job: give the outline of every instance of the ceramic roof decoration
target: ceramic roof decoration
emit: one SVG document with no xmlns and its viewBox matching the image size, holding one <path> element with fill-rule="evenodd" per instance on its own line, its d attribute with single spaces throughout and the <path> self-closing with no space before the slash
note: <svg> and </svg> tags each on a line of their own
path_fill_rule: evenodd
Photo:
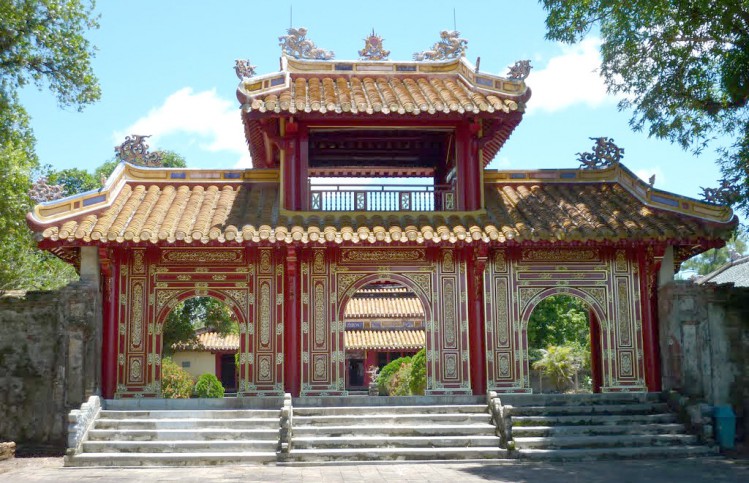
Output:
<svg viewBox="0 0 749 483">
<path fill-rule="evenodd" d="M 425 347 L 426 339 L 425 330 L 346 330 L 345 335 L 345 346 L 347 350 L 360 350 L 364 349 L 375 350 L 417 350 Z"/>
</svg>

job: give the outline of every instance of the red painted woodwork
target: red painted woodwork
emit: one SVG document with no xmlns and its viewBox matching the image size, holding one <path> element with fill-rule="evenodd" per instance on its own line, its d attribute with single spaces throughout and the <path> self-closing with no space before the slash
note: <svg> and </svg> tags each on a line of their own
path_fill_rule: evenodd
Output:
<svg viewBox="0 0 749 483">
<path fill-rule="evenodd" d="M 298 185 L 297 194 L 295 201 L 296 210 L 309 210 L 309 190 L 308 186 L 309 168 L 309 131 L 306 125 L 301 125 L 298 130 L 297 135 L 297 158 L 296 169 L 298 172 L 295 181 Z"/>
<path fill-rule="evenodd" d="M 115 393 L 117 377 L 117 338 L 118 334 L 117 325 L 118 316 L 117 311 L 118 306 L 117 302 L 120 285 L 120 266 L 123 261 L 119 251 L 113 251 L 113 259 L 111 265 L 111 278 L 109 284 L 105 284 L 108 288 L 103 298 L 102 356 L 102 394 L 105 399 L 112 399 Z"/>
<path fill-rule="evenodd" d="M 658 328 L 655 322 L 657 318 L 657 290 L 651 291 L 648 280 L 654 265 L 648 263 L 646 253 L 641 249 L 638 253 L 639 277 L 641 300 L 642 322 L 643 354 L 645 369 L 645 382 L 649 391 L 657 392 L 661 390 L 661 379 Z"/>
<path fill-rule="evenodd" d="M 365 368 L 364 385 L 368 387 L 371 381 L 370 368 L 377 365 L 377 351 L 373 350 L 367 350 L 365 357 Z"/>
<path fill-rule="evenodd" d="M 468 264 L 468 301 L 469 351 L 471 363 L 470 368 L 471 385 L 474 395 L 481 395 L 486 393 L 486 384 L 485 333 L 483 307 L 483 273 L 486 266 L 486 253 L 481 254 L 476 258 L 472 257 L 473 250 L 466 250 L 466 254 L 469 255 Z"/>
<path fill-rule="evenodd" d="M 299 335 L 299 325 L 300 317 L 298 303 L 299 283 L 297 250 L 293 246 L 288 248 L 286 262 L 286 298 L 284 328 L 285 333 L 284 356 L 285 369 L 284 378 L 284 390 L 294 397 L 298 397 L 300 393 L 300 375 L 301 355 Z"/>
<path fill-rule="evenodd" d="M 589 317 L 591 344 L 591 375 L 593 392 L 600 393 L 603 385 L 602 368 L 602 358 L 601 343 L 600 339 L 601 335 L 599 322 L 595 312 L 591 309 L 589 312 Z"/>
</svg>

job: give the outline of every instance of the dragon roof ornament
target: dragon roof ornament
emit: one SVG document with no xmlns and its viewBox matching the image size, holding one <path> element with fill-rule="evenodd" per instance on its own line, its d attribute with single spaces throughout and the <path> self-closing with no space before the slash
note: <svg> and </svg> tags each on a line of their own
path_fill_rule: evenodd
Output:
<svg viewBox="0 0 749 483">
<path fill-rule="evenodd" d="M 514 80 L 525 80 L 529 75 L 532 68 L 529 60 L 520 60 L 516 61 L 514 65 L 509 67 L 509 70 L 507 74 L 508 78 Z"/>
<path fill-rule="evenodd" d="M 33 183 L 28 193 L 32 201 L 36 203 L 40 203 L 52 201 L 62 198 L 64 195 L 64 187 L 58 184 L 56 185 L 49 184 L 49 181 L 47 177 L 42 177 Z"/>
<path fill-rule="evenodd" d="M 390 50 L 384 50 L 383 45 L 383 39 L 375 33 L 373 28 L 371 35 L 364 39 L 365 45 L 363 49 L 358 51 L 361 60 L 380 61 L 388 60 L 390 54 Z"/>
<path fill-rule="evenodd" d="M 624 149 L 615 145 L 613 138 L 599 137 L 592 137 L 588 139 L 595 141 L 592 152 L 577 153 L 581 169 L 603 169 L 612 166 L 618 165 L 624 154 Z"/>
<path fill-rule="evenodd" d="M 283 53 L 297 59 L 322 60 L 332 60 L 334 57 L 334 52 L 318 48 L 313 41 L 306 39 L 307 29 L 303 27 L 297 28 L 291 28 L 287 29 L 287 35 L 279 37 L 279 44 L 282 48 Z"/>
<path fill-rule="evenodd" d="M 251 65 L 250 59 L 243 60 L 238 58 L 235 62 L 235 72 L 238 78 L 242 80 L 255 76 L 255 72 L 256 66 Z"/>
<path fill-rule="evenodd" d="M 415 53 L 412 58 L 417 61 L 433 61 L 454 59 L 464 54 L 467 48 L 468 41 L 460 37 L 460 33 L 456 30 L 449 31 L 444 29 L 440 34 L 440 40 L 433 45 L 431 49 Z"/>
<path fill-rule="evenodd" d="M 148 167 L 158 167 L 162 166 L 162 155 L 158 152 L 148 153 L 149 146 L 145 143 L 145 139 L 151 135 L 136 135 L 126 136 L 125 141 L 119 146 L 115 147 L 115 154 L 122 160 L 137 165 Z"/>
</svg>

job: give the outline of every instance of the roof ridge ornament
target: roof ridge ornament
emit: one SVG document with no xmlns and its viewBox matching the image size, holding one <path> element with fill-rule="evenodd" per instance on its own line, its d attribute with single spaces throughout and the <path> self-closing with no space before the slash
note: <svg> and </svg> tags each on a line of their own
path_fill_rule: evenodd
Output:
<svg viewBox="0 0 749 483">
<path fill-rule="evenodd" d="M 417 61 L 433 61 L 453 59 L 464 55 L 467 48 L 468 41 L 460 37 L 460 32 L 456 30 L 444 30 L 440 32 L 440 40 L 434 44 L 430 50 L 414 53 L 413 59 Z"/>
<path fill-rule="evenodd" d="M 517 60 L 513 66 L 510 66 L 507 75 L 508 79 L 524 81 L 529 75 L 532 68 L 530 60 Z"/>
<path fill-rule="evenodd" d="M 161 167 L 163 163 L 161 152 L 148 153 L 149 146 L 145 143 L 145 139 L 152 136 L 148 135 L 137 135 L 133 134 L 132 137 L 127 135 L 124 142 L 119 146 L 115 147 L 116 156 L 121 160 L 136 165 L 147 167 Z"/>
<path fill-rule="evenodd" d="M 334 52 L 325 50 L 317 47 L 313 41 L 306 39 L 307 29 L 303 27 L 297 28 L 291 28 L 287 29 L 287 34 L 278 38 L 280 42 L 279 44 L 282 48 L 282 53 L 298 59 L 321 60 L 332 60 L 334 57 Z"/>
<path fill-rule="evenodd" d="M 63 185 L 59 184 L 54 185 L 49 183 L 48 177 L 44 176 L 36 180 L 32 185 L 28 193 L 29 196 L 33 202 L 38 204 L 40 203 L 53 201 L 62 198 L 65 194 L 65 190 Z"/>
<path fill-rule="evenodd" d="M 577 153 L 581 169 L 604 169 L 609 167 L 618 165 L 624 154 L 624 149 L 615 145 L 613 138 L 599 137 L 592 137 L 588 139 L 595 141 L 592 152 Z"/>
<path fill-rule="evenodd" d="M 238 78 L 241 80 L 247 79 L 255 76 L 255 72 L 256 66 L 252 65 L 249 59 L 244 60 L 242 59 L 236 59 L 235 62 L 235 72 Z"/>
<path fill-rule="evenodd" d="M 364 39 L 365 45 L 363 49 L 358 51 L 361 60 L 378 61 L 387 61 L 391 51 L 383 49 L 383 38 L 377 35 L 373 29 L 370 35 Z"/>
</svg>

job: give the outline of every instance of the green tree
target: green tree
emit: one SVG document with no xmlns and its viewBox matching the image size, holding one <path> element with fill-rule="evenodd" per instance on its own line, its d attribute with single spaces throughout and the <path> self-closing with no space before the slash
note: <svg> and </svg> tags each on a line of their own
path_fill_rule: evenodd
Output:
<svg viewBox="0 0 749 483">
<path fill-rule="evenodd" d="M 195 384 L 194 391 L 195 395 L 200 398 L 221 398 L 224 396 L 225 390 L 218 378 L 214 374 L 206 373 L 200 376 Z"/>
<path fill-rule="evenodd" d="M 210 328 L 222 334 L 238 333 L 239 327 L 233 312 L 225 303 L 212 297 L 194 297 L 185 300 L 176 305 L 168 315 L 163 330 L 163 351 L 167 354 L 172 352 L 172 345 L 177 342 L 184 342 L 195 341 L 195 330 L 201 328 Z"/>
<path fill-rule="evenodd" d="M 195 382 L 190 374 L 176 363 L 169 357 L 164 357 L 161 361 L 161 384 L 162 396 L 165 398 L 188 398 L 191 396 Z"/>
<path fill-rule="evenodd" d="M 551 380 L 557 391 L 562 391 L 568 384 L 572 382 L 575 375 L 583 366 L 583 360 L 580 353 L 571 346 L 552 346 L 545 349 L 541 349 L 541 358 L 532 364 L 533 369 L 543 371 Z"/>
<path fill-rule="evenodd" d="M 28 194 L 32 173 L 38 166 L 34 138 L 27 113 L 18 100 L 18 91 L 29 84 L 48 89 L 54 93 L 60 106 L 80 109 L 99 99 L 100 91 L 90 63 L 94 49 L 83 35 L 88 29 L 97 27 L 96 20 L 92 15 L 93 4 L 74 0 L 62 2 L 53 0 L 0 0 L 0 103 L 0 191 L 3 195 L 0 201 L 0 290 L 12 288 L 54 288 L 68 282 L 75 274 L 69 265 L 36 249 L 30 232 L 25 223 L 25 214 L 32 207 Z"/>
<path fill-rule="evenodd" d="M 625 2 L 613 0 L 540 0 L 547 12 L 547 39 L 569 43 L 577 42 L 592 32 L 601 37 L 601 72 L 610 93 L 624 95 L 619 109 L 634 109 L 630 124 L 635 131 L 646 129 L 649 135 L 676 143 L 684 148 L 700 152 L 714 137 L 727 136 L 733 140 L 721 147 L 719 163 L 723 173 L 721 198 L 749 214 L 749 3 L 745 0 L 632 0 Z"/>
<path fill-rule="evenodd" d="M 99 188 L 101 186 L 100 181 L 95 178 L 92 174 L 85 170 L 77 168 L 71 168 L 59 171 L 51 171 L 48 177 L 49 184 L 57 184 L 62 185 L 66 196 L 72 195 Z"/>
<path fill-rule="evenodd" d="M 545 298 L 538 304 L 531 315 L 528 327 L 528 340 L 529 348 L 538 349 L 544 349 L 553 345 L 578 345 L 582 347 L 589 347 L 589 328 L 588 307 L 583 301 L 574 296 L 556 295 Z"/>
<path fill-rule="evenodd" d="M 694 270 L 700 275 L 705 275 L 710 273 L 730 262 L 738 256 L 746 255 L 749 248 L 747 236 L 745 233 L 737 233 L 727 242 L 726 246 L 719 249 L 711 249 L 684 262 L 681 267 L 682 270 Z"/>
</svg>

